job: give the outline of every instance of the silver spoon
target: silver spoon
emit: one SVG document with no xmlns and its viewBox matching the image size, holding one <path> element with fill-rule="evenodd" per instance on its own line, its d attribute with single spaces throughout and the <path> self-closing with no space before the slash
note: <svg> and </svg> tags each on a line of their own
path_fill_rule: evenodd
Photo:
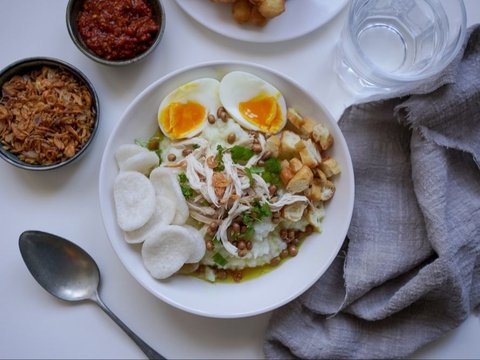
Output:
<svg viewBox="0 0 480 360">
<path fill-rule="evenodd" d="M 121 327 L 140 348 L 149 359 L 166 359 L 148 345 L 126 326 L 101 300 L 98 293 L 98 289 L 100 282 L 100 273 L 97 265 L 92 257 L 77 245 L 63 238 L 49 233 L 38 231 L 24 231 L 19 238 L 20 252 L 27 267 L 33 276 L 42 287 L 57 298 L 68 301 L 78 301 L 89 300 L 95 303 Z"/>
</svg>

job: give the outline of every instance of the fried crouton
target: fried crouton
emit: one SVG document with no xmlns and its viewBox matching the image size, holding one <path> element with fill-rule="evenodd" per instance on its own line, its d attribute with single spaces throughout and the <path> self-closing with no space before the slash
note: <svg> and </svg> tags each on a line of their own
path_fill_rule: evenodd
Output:
<svg viewBox="0 0 480 360">
<path fill-rule="evenodd" d="M 287 111 L 287 118 L 296 128 L 300 129 L 302 127 L 304 120 L 303 122 L 303 117 L 293 108 L 288 108 Z"/>
<path fill-rule="evenodd" d="M 294 194 L 302 192 L 308 189 L 313 179 L 313 173 L 308 166 L 304 165 L 291 179 L 286 186 L 286 190 L 290 193 Z"/>
<path fill-rule="evenodd" d="M 317 123 L 312 130 L 312 131 L 311 135 L 314 141 L 319 145 L 322 150 L 327 150 L 333 143 L 333 137 L 330 133 L 327 127 L 322 124 L 318 123 Z"/>
<path fill-rule="evenodd" d="M 289 162 L 290 169 L 294 172 L 292 173 L 297 173 L 303 166 L 304 164 L 297 158 L 292 158 Z"/>
<path fill-rule="evenodd" d="M 322 184 L 320 200 L 322 201 L 326 201 L 331 199 L 334 195 L 336 189 L 335 186 L 331 181 L 328 180 L 322 183 Z"/>
<path fill-rule="evenodd" d="M 287 160 L 283 160 L 281 164 L 280 179 L 285 187 L 294 176 L 295 174 L 292 170 L 288 161 Z"/>
<path fill-rule="evenodd" d="M 271 135 L 266 141 L 266 149 L 272 153 L 270 154 L 274 157 L 278 157 L 279 155 L 281 143 L 280 135 Z"/>
<path fill-rule="evenodd" d="M 318 150 L 313 142 L 309 139 L 306 141 L 304 140 L 303 142 L 305 146 L 299 153 L 303 164 L 309 166 L 310 168 L 314 168 L 321 162 L 322 158 L 319 151 Z"/>
<path fill-rule="evenodd" d="M 322 180 L 318 178 L 314 178 L 310 187 L 306 190 L 305 194 L 309 200 L 313 202 L 317 202 L 322 200 L 322 184 L 323 184 Z"/>
<path fill-rule="evenodd" d="M 300 136 L 295 133 L 287 130 L 282 132 L 279 153 L 279 157 L 291 159 L 290 158 L 298 156 L 300 150 L 302 150 L 305 146 Z"/>
<path fill-rule="evenodd" d="M 287 118 L 290 122 L 295 128 L 302 136 L 310 137 L 312 133 L 314 126 L 317 124 L 316 121 L 309 117 L 303 117 L 293 108 L 287 108 Z"/>
<path fill-rule="evenodd" d="M 325 181 L 327 180 L 327 176 L 325 174 L 321 169 L 317 168 L 315 170 L 315 176 L 320 179 L 320 180 Z"/>
<path fill-rule="evenodd" d="M 307 116 L 308 117 L 304 117 L 303 131 L 309 136 L 311 136 L 312 133 L 315 126 L 318 124 L 317 121 L 312 118 Z"/>
<path fill-rule="evenodd" d="M 335 175 L 338 175 L 341 171 L 340 167 L 336 160 L 334 158 L 328 157 L 330 158 L 323 159 L 319 166 L 320 170 L 325 174 L 327 178 L 329 178 Z"/>
</svg>

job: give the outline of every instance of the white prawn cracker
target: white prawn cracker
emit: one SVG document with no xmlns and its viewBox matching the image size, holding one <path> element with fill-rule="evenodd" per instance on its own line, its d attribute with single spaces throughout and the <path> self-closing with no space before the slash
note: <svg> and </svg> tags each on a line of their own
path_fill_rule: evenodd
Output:
<svg viewBox="0 0 480 360">
<path fill-rule="evenodd" d="M 153 215 L 155 210 L 155 191 L 152 184 L 146 176 L 138 172 L 130 171 L 119 173 L 115 179 L 113 189 L 114 200 L 117 217 L 117 221 L 120 228 L 125 231 L 132 231 L 140 228 L 148 222 Z"/>
<path fill-rule="evenodd" d="M 145 148 L 135 144 L 127 144 L 119 147 L 116 152 L 115 155 L 120 172 L 127 171 L 137 171 L 147 175 L 149 174 L 151 170 L 159 165 L 159 158 L 155 152 L 150 151 Z"/>
<path fill-rule="evenodd" d="M 193 251 L 190 257 L 185 263 L 196 263 L 200 261 L 204 257 L 206 250 L 206 246 L 204 238 L 200 231 L 193 227 L 188 225 L 182 226 L 189 231 L 192 242 Z"/>
<path fill-rule="evenodd" d="M 142 153 L 148 151 L 148 150 L 143 147 L 136 144 L 124 144 L 120 146 L 116 150 L 115 154 L 115 158 L 118 166 L 120 169 L 124 165 L 125 161 L 134 156 L 140 153 Z"/>
<path fill-rule="evenodd" d="M 190 258 L 195 249 L 191 237 L 191 233 L 184 227 L 176 225 L 169 225 L 156 227 L 154 231 L 150 233 L 144 242 L 142 248 L 142 256 L 144 264 L 146 268 L 154 278 L 161 279 L 166 279 L 181 269 L 182 267 Z"/>
<path fill-rule="evenodd" d="M 155 210 L 153 215 L 147 223 L 140 228 L 136 230 L 130 231 L 125 231 L 124 238 L 127 243 L 134 244 L 141 243 L 144 241 L 151 231 L 153 231 L 156 226 L 169 225 L 171 224 L 174 218 L 176 212 L 176 208 L 175 203 L 168 198 L 163 196 L 156 196 L 156 205 Z"/>
<path fill-rule="evenodd" d="M 172 169 L 161 167 L 157 167 L 150 173 L 150 179 L 156 192 L 157 196 L 164 196 L 173 201 L 176 205 L 176 212 L 172 224 L 181 225 L 185 223 L 189 216 L 189 209 L 180 187 L 177 177 L 177 171 Z"/>
</svg>

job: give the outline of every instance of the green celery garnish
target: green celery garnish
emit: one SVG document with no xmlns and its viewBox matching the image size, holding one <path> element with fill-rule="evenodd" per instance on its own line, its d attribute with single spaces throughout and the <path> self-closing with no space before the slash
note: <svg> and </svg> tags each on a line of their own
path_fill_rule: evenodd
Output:
<svg viewBox="0 0 480 360">
<path fill-rule="evenodd" d="M 272 213 L 269 206 L 266 202 L 260 205 L 260 202 L 256 201 L 251 208 L 251 210 L 243 213 L 242 216 L 242 220 L 245 226 L 247 226 L 247 231 L 242 236 L 247 240 L 251 240 L 254 234 L 254 222 L 261 222 L 263 219 L 272 215 Z"/>
<path fill-rule="evenodd" d="M 229 149 L 232 156 L 232 159 L 234 163 L 247 162 L 254 154 L 254 152 L 249 148 L 237 145 L 236 145 Z"/>
<path fill-rule="evenodd" d="M 182 193 L 187 200 L 194 196 L 194 190 L 190 187 L 187 176 L 183 173 L 180 173 L 178 176 L 179 182 L 181 189 Z"/>
<path fill-rule="evenodd" d="M 251 213 L 255 213 L 255 218 L 258 222 L 264 219 L 264 218 L 272 215 L 269 205 L 265 202 L 266 203 L 261 204 L 258 202 L 254 202 L 256 203 L 252 206 Z"/>
<path fill-rule="evenodd" d="M 280 162 L 277 158 L 271 157 L 269 159 L 265 160 L 265 165 L 264 163 L 265 170 L 262 174 L 262 178 L 268 183 L 275 185 L 280 185 L 279 175 L 281 170 L 281 166 Z"/>
<path fill-rule="evenodd" d="M 265 170 L 263 167 L 253 166 L 252 167 L 244 169 L 245 173 L 249 179 L 250 185 L 252 187 L 254 182 L 252 174 L 260 174 L 264 172 Z"/>
<path fill-rule="evenodd" d="M 281 165 L 280 161 L 276 158 L 275 157 L 271 157 L 266 160 L 265 161 L 265 167 L 266 171 L 270 172 L 274 174 L 279 174 L 281 171 Z"/>
<path fill-rule="evenodd" d="M 134 143 L 138 145 L 146 148 L 148 143 L 147 141 L 143 139 L 138 138 L 134 140 Z"/>
</svg>

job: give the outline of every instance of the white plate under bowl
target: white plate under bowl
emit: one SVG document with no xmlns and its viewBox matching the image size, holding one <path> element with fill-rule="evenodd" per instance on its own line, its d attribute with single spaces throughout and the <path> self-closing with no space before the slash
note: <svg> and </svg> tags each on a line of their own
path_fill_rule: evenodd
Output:
<svg viewBox="0 0 480 360">
<path fill-rule="evenodd" d="M 352 214 L 354 197 L 354 177 L 350 155 L 344 138 L 336 122 L 320 102 L 294 81 L 279 73 L 257 65 L 241 62 L 210 62 L 176 71 L 156 81 L 139 94 L 128 107 L 109 138 L 102 158 L 99 183 L 100 205 L 106 231 L 116 253 L 131 275 L 146 289 L 163 301 L 185 311 L 209 317 L 224 318 L 236 318 L 250 316 L 270 311 L 294 299 L 314 284 L 327 269 L 337 254 L 345 238 Z M 189 276 L 176 275 L 164 281 L 155 280 L 145 268 L 142 261 L 139 245 L 129 245 L 124 241 L 121 230 L 117 225 L 113 197 L 113 183 L 118 171 L 114 156 L 116 149 L 123 144 L 132 143 L 137 138 L 148 139 L 157 129 L 156 115 L 161 99 L 178 86 L 198 78 L 209 77 L 220 79 L 227 73 L 235 70 L 245 71 L 256 75 L 271 83 L 282 92 L 288 105 L 297 108 L 302 114 L 312 116 L 325 124 L 334 136 L 334 144 L 330 153 L 340 164 L 343 172 L 335 179 L 336 189 L 335 197 L 327 204 L 322 234 L 314 234 L 305 240 L 298 254 L 270 272 L 254 279 L 238 283 L 211 283 Z"/>
<path fill-rule="evenodd" d="M 245 24 L 240 25 L 235 22 L 232 16 L 232 11 L 231 4 L 216 4 L 210 1 L 204 0 L 176 0 L 178 5 L 190 16 L 195 20 L 207 28 L 217 33 L 233 39 L 256 43 L 271 43 L 289 40 L 303 36 L 313 31 L 327 23 L 343 9 L 349 0 L 288 0 L 286 3 L 286 8 L 285 12 L 269 21 L 265 26 L 261 27 Z"/>
</svg>

